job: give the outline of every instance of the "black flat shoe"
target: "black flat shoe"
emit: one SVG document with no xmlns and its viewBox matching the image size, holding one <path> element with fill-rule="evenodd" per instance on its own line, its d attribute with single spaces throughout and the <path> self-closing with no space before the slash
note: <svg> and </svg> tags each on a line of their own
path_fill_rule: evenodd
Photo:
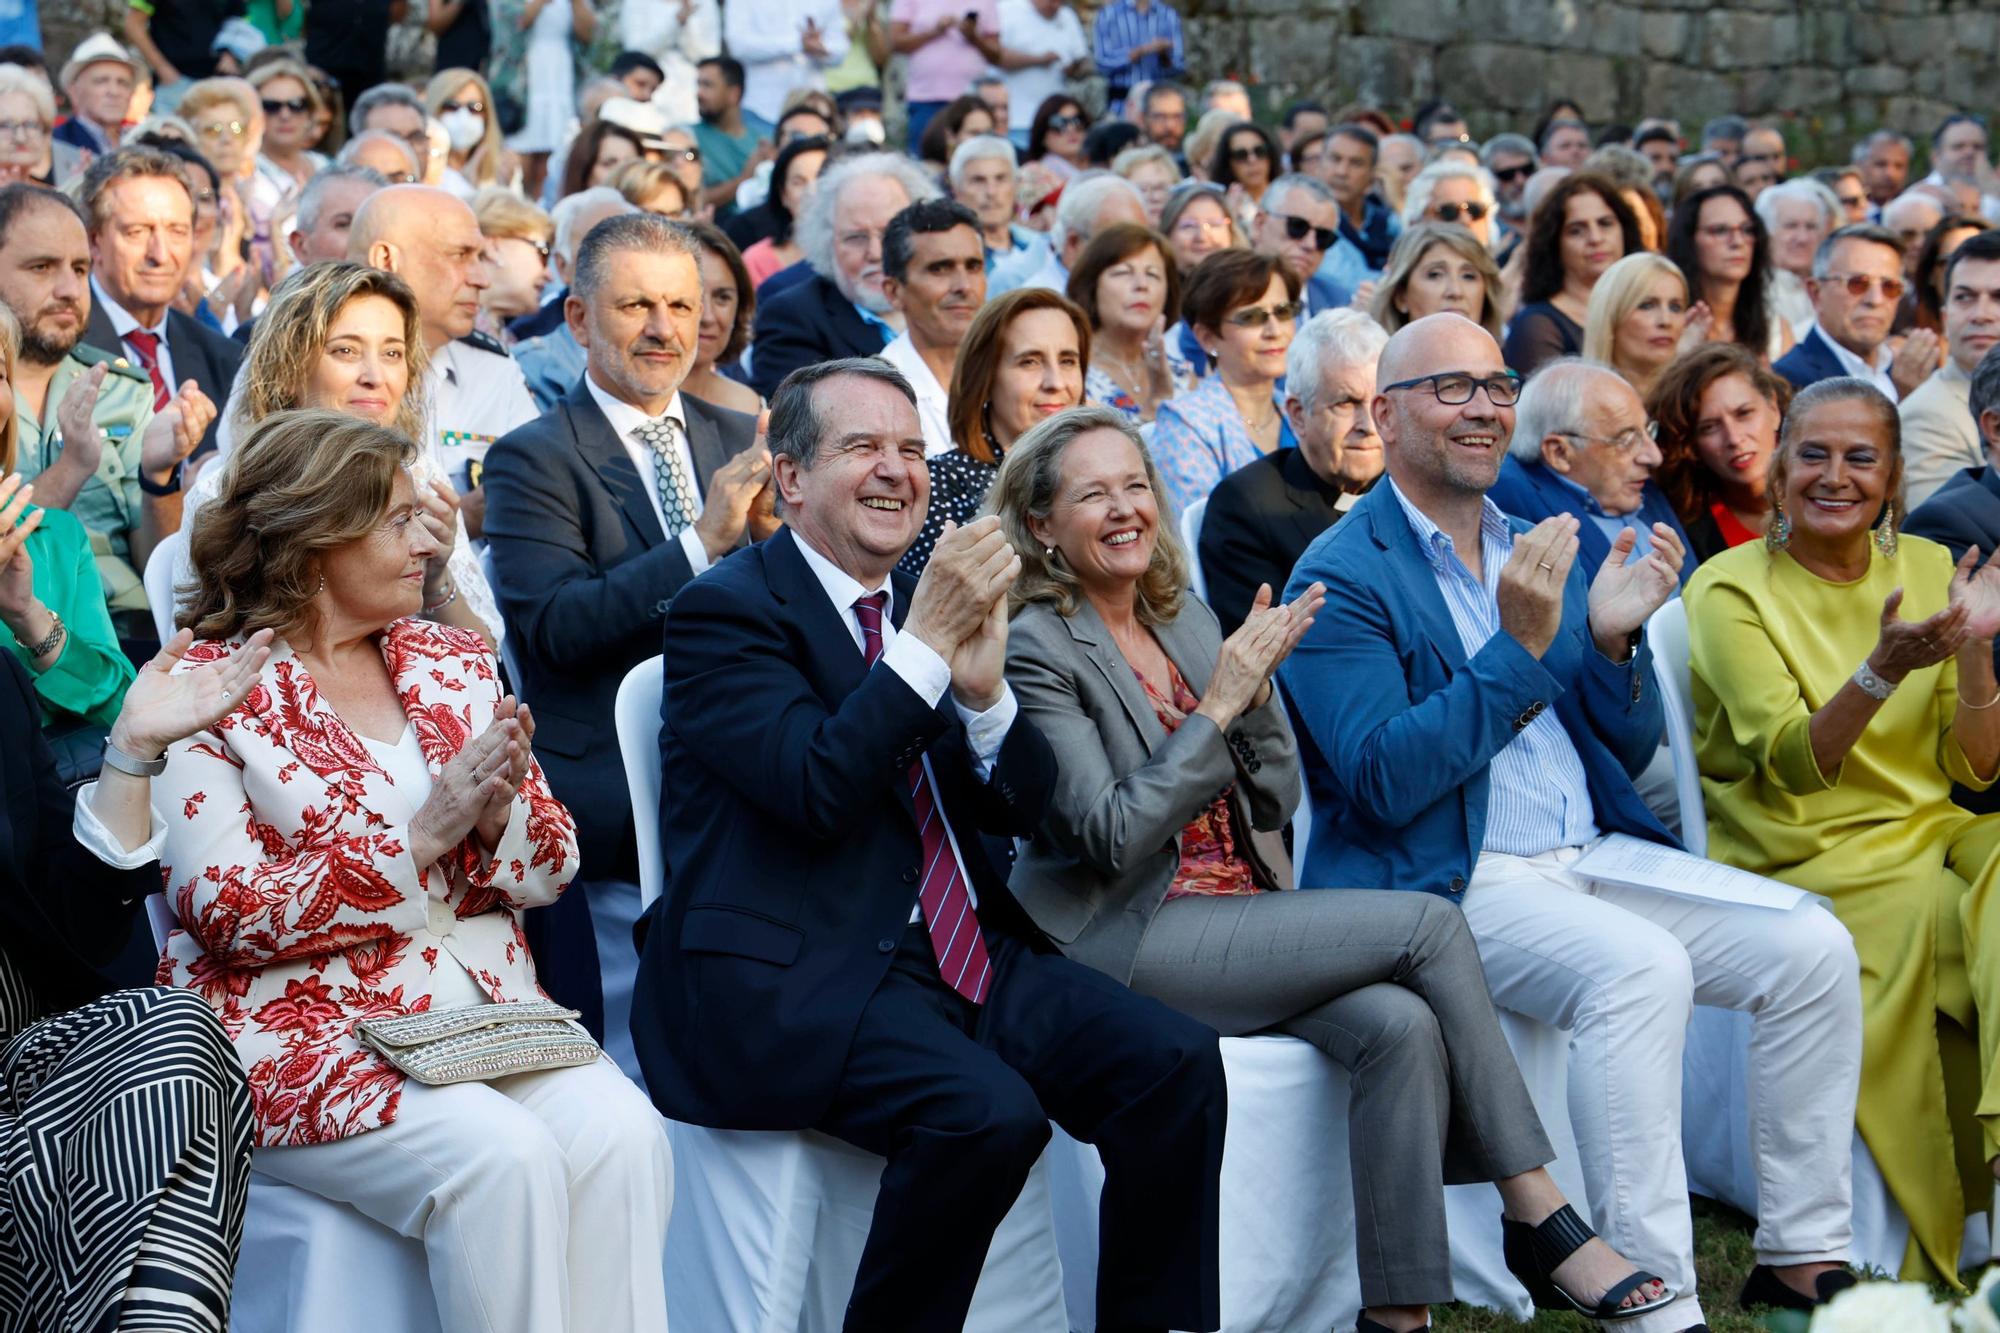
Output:
<svg viewBox="0 0 2000 1333">
<path fill-rule="evenodd" d="M 1594 1306 L 1582 1303 L 1553 1280 L 1553 1270 L 1597 1235 L 1567 1204 L 1536 1226 L 1503 1218 L 1503 1256 L 1509 1271 L 1524 1285 L 1537 1309 L 1569 1310 L 1602 1323 L 1622 1322 L 1653 1310 L 1676 1298 L 1670 1288 L 1659 1298 L 1626 1308 L 1620 1304 L 1626 1297 L 1649 1283 L 1664 1282 L 1656 1275 L 1640 1270 L 1611 1287 Z"/>
<path fill-rule="evenodd" d="M 1396 1333 L 1383 1325 L 1364 1315 L 1358 1316 L 1355 1333 Z M 1431 1325 L 1427 1323 L 1409 1333 L 1429 1333 Z"/>
<path fill-rule="evenodd" d="M 1815 1297 L 1804 1296 L 1780 1279 L 1770 1265 L 1757 1264 L 1751 1271 L 1738 1297 L 1738 1306 L 1747 1310 L 1756 1307 L 1771 1307 L 1809 1312 L 1830 1300 L 1841 1292 L 1859 1284 L 1856 1275 L 1845 1267 L 1824 1271 L 1815 1278 Z"/>
</svg>

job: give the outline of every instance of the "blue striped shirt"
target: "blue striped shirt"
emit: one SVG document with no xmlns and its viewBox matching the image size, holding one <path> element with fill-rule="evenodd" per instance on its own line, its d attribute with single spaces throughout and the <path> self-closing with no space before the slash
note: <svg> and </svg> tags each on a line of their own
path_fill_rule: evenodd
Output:
<svg viewBox="0 0 2000 1333">
<path fill-rule="evenodd" d="M 1138 82 L 1155 82 L 1180 75 L 1186 69 L 1180 16 L 1162 0 L 1151 0 L 1143 13 L 1135 0 L 1113 0 L 1097 12 L 1094 25 L 1094 58 L 1101 73 L 1107 78 L 1113 97 L 1122 97 L 1125 91 Z M 1163 37 L 1172 42 L 1169 53 L 1151 53 L 1134 59 L 1131 48 Z"/>
<path fill-rule="evenodd" d="M 1580 846 L 1599 834 L 1581 757 L 1554 712 L 1545 708 L 1489 761 L 1488 804 L 1482 850 L 1525 856 L 1537 855 L 1557 848 Z M 1481 546 L 1483 581 L 1475 579 L 1456 552 L 1454 541 L 1389 483 L 1424 551 L 1468 658 L 1476 654 L 1501 627 L 1497 597 L 1500 574 L 1512 554 L 1515 536 L 1504 514 L 1490 499 L 1482 501 Z"/>
</svg>

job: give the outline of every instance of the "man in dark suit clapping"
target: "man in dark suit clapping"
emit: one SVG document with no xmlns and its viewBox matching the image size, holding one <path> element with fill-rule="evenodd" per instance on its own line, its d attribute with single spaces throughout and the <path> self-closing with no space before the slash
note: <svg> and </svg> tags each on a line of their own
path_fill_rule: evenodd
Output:
<svg viewBox="0 0 2000 1333">
<path fill-rule="evenodd" d="M 650 214 L 609 218 L 591 229 L 579 250 L 565 319 L 587 351 L 587 371 L 560 404 L 492 445 L 484 471 L 493 588 L 506 621 L 514 685 L 537 715 L 537 748 L 552 789 L 576 816 L 583 874 L 591 893 L 564 898 L 610 905 L 613 881 L 636 911 L 637 850 L 613 717 L 616 688 L 631 668 L 660 650 L 660 625 L 672 596 L 735 546 L 776 529 L 768 505 L 769 454 L 755 443 L 754 419 L 709 405 L 678 392 L 696 353 L 703 296 L 695 241 L 685 229 Z M 560 904 L 529 916 L 543 934 L 532 937 L 550 993 L 594 1016 L 598 971 L 586 919 Z"/>
<path fill-rule="evenodd" d="M 1106 1165 L 1097 1307 L 1099 1329 L 1218 1328 L 1215 1227 L 1226 1097 L 1214 1031 L 1058 955 L 1008 892 L 981 841 L 1032 834 L 1057 782 L 1056 759 L 1004 682 L 1008 591 L 1020 565 L 993 517 L 944 532 L 920 583 L 892 571 L 922 525 L 930 490 L 914 393 L 899 373 L 876 359 L 849 359 L 797 370 L 778 391 L 769 423 L 773 473 L 788 527 L 686 587 L 667 615 L 662 739 L 665 893 L 652 910 L 633 1008 L 633 1034 L 655 1101 L 671 1118 L 730 1129 L 818 1129 L 888 1158 L 845 1325 L 872 1333 L 961 1328 L 991 1237 L 1049 1138 L 1048 1119 L 1098 1146 Z"/>
</svg>

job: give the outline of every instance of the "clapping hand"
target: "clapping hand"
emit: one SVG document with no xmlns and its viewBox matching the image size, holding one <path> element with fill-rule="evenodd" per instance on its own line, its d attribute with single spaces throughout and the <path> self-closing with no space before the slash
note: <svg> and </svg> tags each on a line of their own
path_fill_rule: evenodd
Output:
<svg viewBox="0 0 2000 1333">
<path fill-rule="evenodd" d="M 1967 628 L 1971 606 L 1957 596 L 1958 573 L 1954 574 L 1953 598 L 1944 610 L 1922 621 L 1906 621 L 1897 614 L 1904 597 L 1903 589 L 1897 586 L 1884 601 L 1878 644 L 1867 660 L 1869 667 L 1879 676 L 1894 685 L 1911 672 L 1939 664 L 1952 656 L 1968 637 Z"/>
<path fill-rule="evenodd" d="M 443 478 L 433 478 L 426 484 L 418 483 L 415 493 L 421 519 L 439 548 L 426 565 L 426 600 L 435 597 L 439 585 L 446 576 L 448 562 L 456 544 L 460 500 L 456 491 Z"/>
<path fill-rule="evenodd" d="M 1269 696 L 1270 677 L 1306 633 L 1324 600 L 1324 585 L 1315 582 L 1294 603 L 1272 606 L 1273 593 L 1269 583 L 1260 585 L 1244 623 L 1224 641 L 1204 697 L 1197 709 L 1225 732 L 1243 712 L 1262 706 Z"/>
<path fill-rule="evenodd" d="M 46 511 L 39 509 L 26 514 L 33 488 L 17 472 L 0 481 L 0 622 L 12 626 L 23 619 L 35 601 L 32 560 L 26 544 L 28 538 L 39 526 Z"/>
<path fill-rule="evenodd" d="M 512 695 L 507 695 L 496 711 L 493 727 L 511 724 L 513 729 L 504 751 L 508 761 L 499 783 L 491 784 L 486 803 L 474 826 L 482 843 L 489 851 L 497 847 L 506 830 L 514 802 L 527 777 L 532 759 L 532 741 L 535 725 L 529 709 Z"/>
<path fill-rule="evenodd" d="M 2000 630 L 2000 567 L 1993 562 L 1980 566 L 1980 547 L 1970 546 L 1957 564 L 1950 586 L 1949 606 L 1963 607 L 1966 612 L 1965 630 L 1968 640 L 1990 642 Z M 5 514 L 0 512 L 0 525 L 4 525 Z"/>
<path fill-rule="evenodd" d="M 216 405 L 189 379 L 165 408 L 156 413 L 144 432 L 141 450 L 141 471 L 158 481 L 193 452 L 217 414 Z"/>
<path fill-rule="evenodd" d="M 1021 568 L 1021 562 L 995 516 L 988 515 L 962 527 L 947 521 L 917 587 L 904 628 L 944 658 L 951 667 L 953 695 L 967 707 L 982 711 L 998 701 L 1003 683 L 1007 594 Z"/>
<path fill-rule="evenodd" d="M 1529 531 L 1516 537 L 1513 552 L 1498 579 L 1497 599 L 1501 628 L 1538 660 L 1553 641 L 1560 627 L 1566 581 L 1579 547 L 1579 521 L 1571 514 L 1558 514 L 1542 521 Z"/>
<path fill-rule="evenodd" d="M 510 696 L 504 699 L 487 728 L 461 748 L 441 769 L 425 802 L 409 824 L 411 854 L 419 866 L 430 866 L 476 829 L 489 850 L 497 845 L 506 823 L 505 813 L 526 771 L 532 720 L 524 728 L 517 702 Z"/>
<path fill-rule="evenodd" d="M 1632 528 L 1622 530 L 1589 589 L 1589 620 L 1594 640 L 1607 657 L 1622 661 L 1626 653 L 1625 643 L 1679 587 L 1679 572 L 1685 557 L 1685 546 L 1669 524 L 1655 523 L 1651 530 L 1651 545 L 1647 555 L 1636 561 L 1630 560 L 1638 538 Z"/>
<path fill-rule="evenodd" d="M 1937 332 L 1918 326 L 1907 335 L 1891 361 L 1889 374 L 1901 397 L 1908 397 L 1941 365 L 1943 344 Z"/>
<path fill-rule="evenodd" d="M 94 475 L 102 459 L 104 436 L 95 423 L 94 416 L 101 389 L 110 368 L 110 362 L 99 362 L 72 381 L 57 406 L 57 423 L 63 439 L 63 457 L 73 461 L 77 469 L 87 475 Z"/>
<path fill-rule="evenodd" d="M 159 757 L 173 743 L 214 725 L 238 705 L 268 659 L 274 634 L 270 629 L 258 630 L 227 657 L 181 673 L 173 670 L 193 642 L 193 631 L 183 628 L 141 669 L 126 692 L 121 710 L 110 731 L 110 741 L 128 755 L 145 761 Z"/>
<path fill-rule="evenodd" d="M 1687 309 L 1684 327 L 1677 345 L 1677 354 L 1684 354 L 1700 346 L 1709 340 L 1714 321 L 1713 310 L 1704 300 L 1697 300 Z"/>
</svg>

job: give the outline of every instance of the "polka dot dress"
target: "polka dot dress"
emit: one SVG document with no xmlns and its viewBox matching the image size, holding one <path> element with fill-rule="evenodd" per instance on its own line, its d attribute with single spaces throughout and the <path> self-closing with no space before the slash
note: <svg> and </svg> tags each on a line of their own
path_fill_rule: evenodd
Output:
<svg viewBox="0 0 2000 1333">
<path fill-rule="evenodd" d="M 898 568 L 913 577 L 920 577 L 946 521 L 951 521 L 963 526 L 977 515 L 997 474 L 997 464 L 984 463 L 958 448 L 929 460 L 931 488 L 929 510 L 918 537 L 899 563 Z"/>
</svg>

